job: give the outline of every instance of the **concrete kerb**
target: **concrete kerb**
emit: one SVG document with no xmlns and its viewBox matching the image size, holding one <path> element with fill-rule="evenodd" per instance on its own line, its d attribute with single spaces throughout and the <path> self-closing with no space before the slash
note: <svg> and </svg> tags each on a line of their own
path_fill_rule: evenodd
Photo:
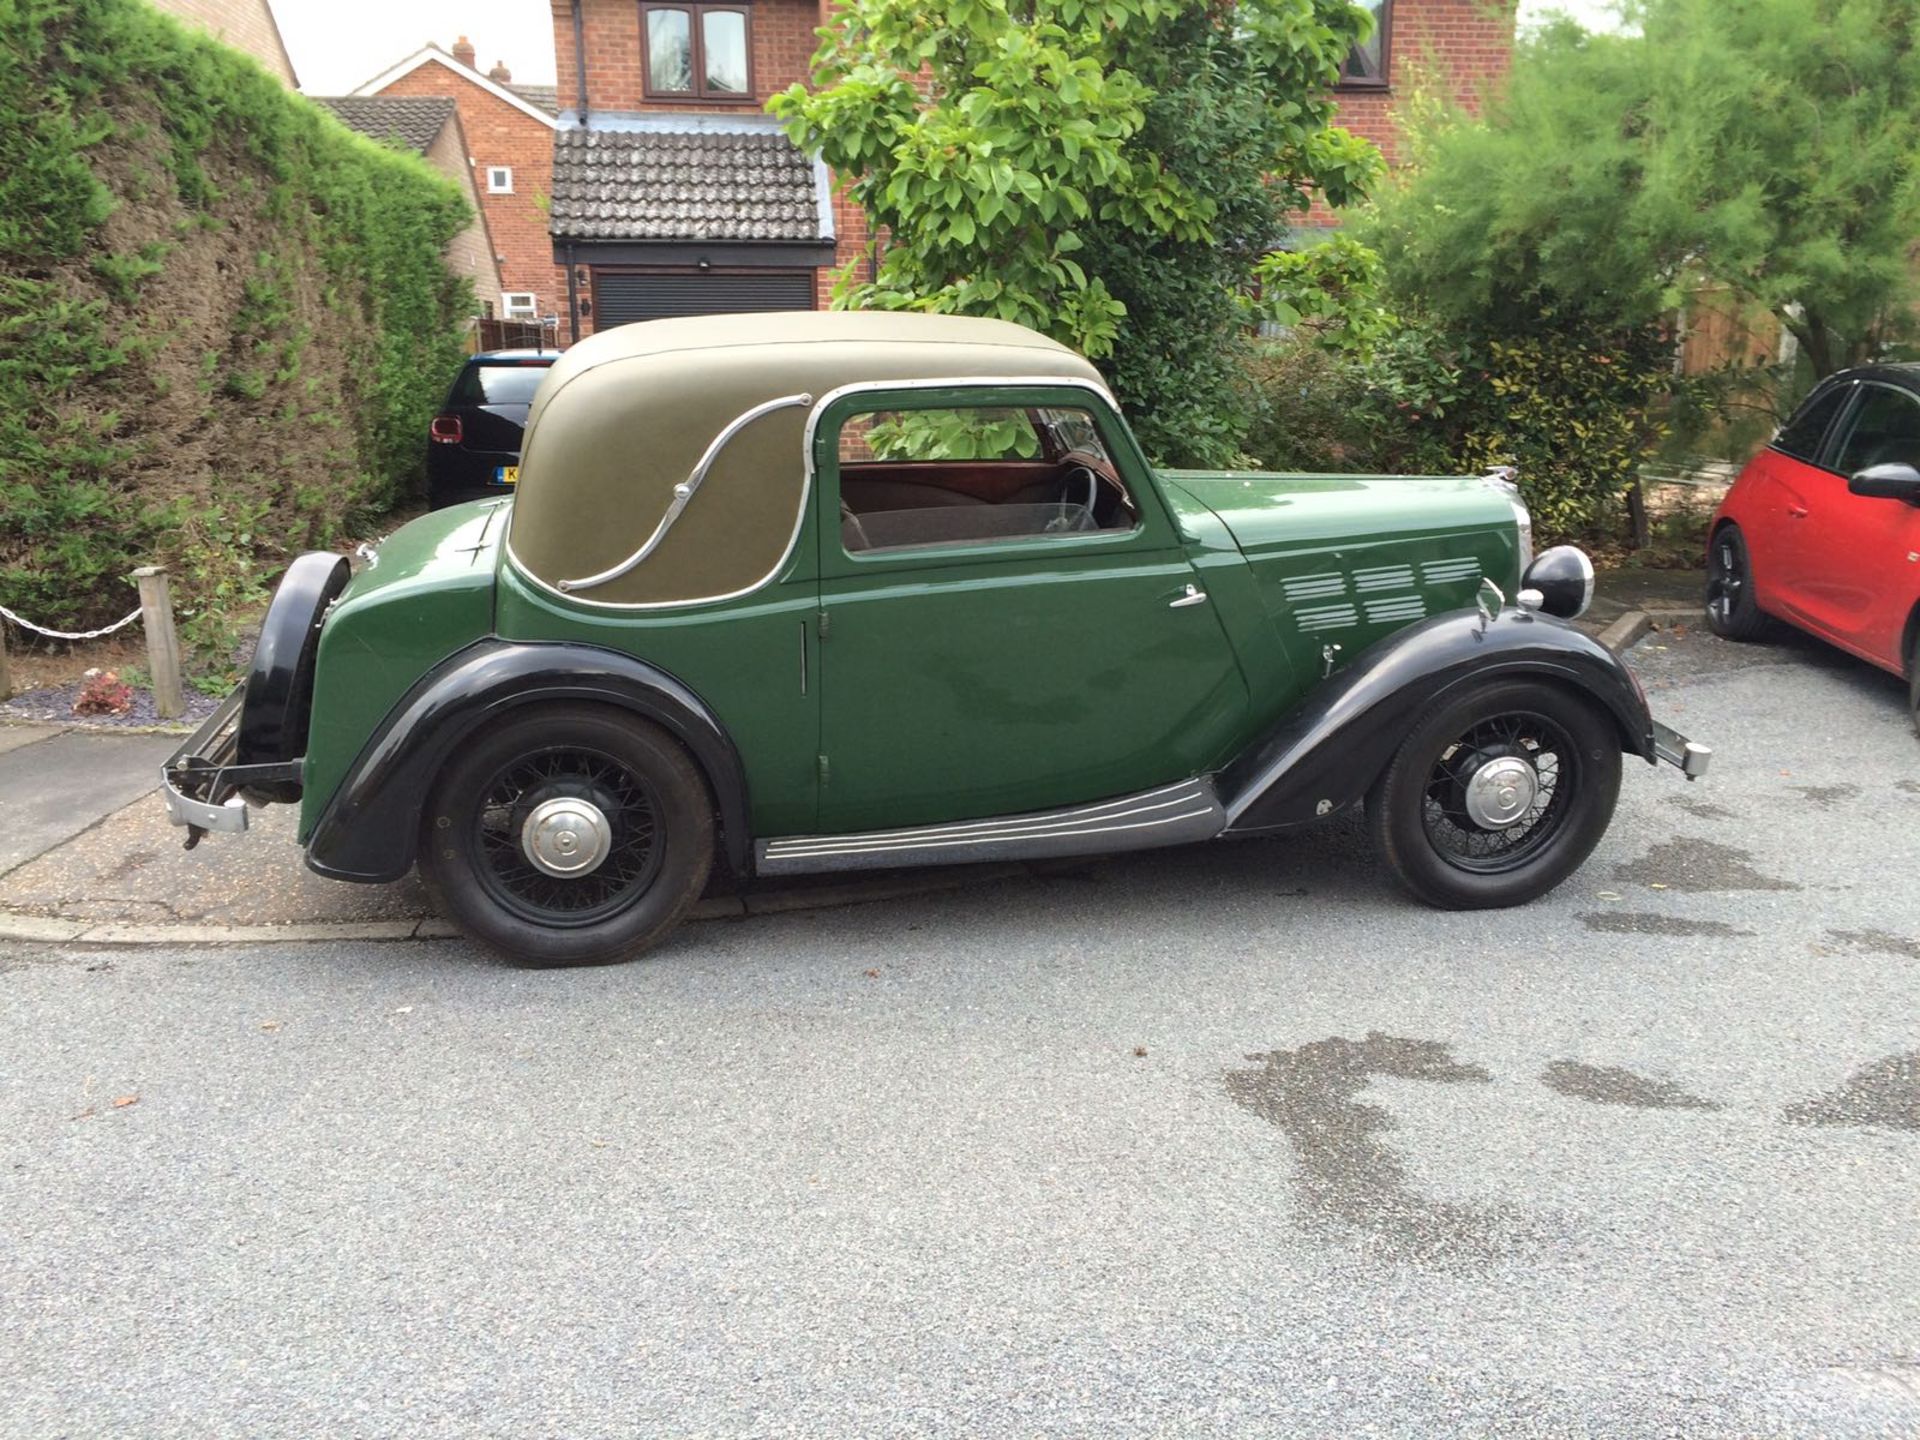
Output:
<svg viewBox="0 0 1920 1440">
<path fill-rule="evenodd" d="M 457 938 L 457 930 L 440 916 L 386 921 L 352 921 L 246 925 L 223 925 L 186 922 L 153 924 L 84 920 L 19 912 L 0 907 L 0 941 L 98 946 L 202 945 L 431 940 Z M 689 921 L 733 919 L 839 907 L 941 892 L 1037 874 L 1035 868 L 1021 864 L 983 865 L 903 873 L 702 899 L 689 914 Z"/>
</svg>

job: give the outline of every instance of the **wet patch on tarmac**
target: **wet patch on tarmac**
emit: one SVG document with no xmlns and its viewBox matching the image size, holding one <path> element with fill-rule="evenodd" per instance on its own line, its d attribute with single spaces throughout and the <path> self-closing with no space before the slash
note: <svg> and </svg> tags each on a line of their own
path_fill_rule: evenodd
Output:
<svg viewBox="0 0 1920 1440">
<path fill-rule="evenodd" d="M 1618 933 L 1689 937 L 1741 938 L 1754 936 L 1755 932 L 1713 920 L 1700 920 L 1646 913 L 1602 911 L 1581 913 L 1575 917 L 1589 929 L 1601 933 Z"/>
<path fill-rule="evenodd" d="M 1739 818 L 1736 813 L 1722 806 L 1683 794 L 1666 797 L 1665 803 L 1700 819 L 1726 822 L 1735 821 Z"/>
<path fill-rule="evenodd" d="M 1641 858 L 1615 868 L 1616 880 L 1657 886 L 1679 892 L 1708 893 L 1741 890 L 1764 891 L 1798 891 L 1803 886 L 1762 874 L 1751 866 L 1749 851 L 1700 839 L 1681 837 L 1656 845 Z"/>
<path fill-rule="evenodd" d="M 1650 1109 L 1719 1110 L 1720 1103 L 1695 1096 L 1676 1083 L 1640 1075 L 1623 1067 L 1595 1066 L 1569 1060 L 1550 1062 L 1540 1076 L 1542 1083 L 1561 1094 L 1598 1104 Z"/>
<path fill-rule="evenodd" d="M 1920 960 L 1920 940 L 1878 929 L 1870 929 L 1855 931 L 1829 929 L 1826 933 L 1829 939 L 1856 950 L 1908 959 Z"/>
<path fill-rule="evenodd" d="M 1788 787 L 1803 796 L 1806 800 L 1822 809 L 1829 810 L 1837 803 L 1858 797 L 1861 792 L 1857 785 L 1843 783 L 1829 786 L 1794 786 Z"/>
<path fill-rule="evenodd" d="M 1237 1103 L 1286 1134 L 1298 1160 L 1296 1183 L 1304 1226 L 1328 1238 L 1363 1241 L 1391 1258 L 1439 1266 L 1484 1262 L 1513 1255 L 1534 1238 L 1511 1208 L 1438 1201 L 1414 1192 L 1399 1161 L 1379 1137 L 1396 1123 L 1384 1108 L 1356 1099 L 1375 1076 L 1448 1083 L 1489 1083 L 1492 1076 L 1481 1066 L 1453 1061 L 1446 1042 L 1399 1038 L 1373 1031 L 1362 1041 L 1337 1036 L 1291 1050 L 1249 1055 L 1261 1068 L 1226 1072 L 1226 1092 Z"/>
<path fill-rule="evenodd" d="M 1824 1095 L 1789 1107 L 1784 1114 L 1788 1123 L 1827 1126 L 1861 1126 L 1920 1131 L 1920 1051 L 1889 1056 L 1856 1070 L 1843 1084 Z"/>
</svg>

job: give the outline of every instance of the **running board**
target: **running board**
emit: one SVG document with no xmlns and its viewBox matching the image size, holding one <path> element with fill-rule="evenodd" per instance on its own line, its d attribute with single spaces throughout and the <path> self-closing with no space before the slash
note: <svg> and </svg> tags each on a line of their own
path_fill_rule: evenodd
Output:
<svg viewBox="0 0 1920 1440">
<path fill-rule="evenodd" d="M 1190 780 L 1093 805 L 932 826 L 841 835 L 785 837 L 756 843 L 756 872 L 762 876 L 849 869 L 870 869 L 1094 854 L 1152 848 L 1212 839 L 1228 823 L 1210 775 Z"/>
</svg>

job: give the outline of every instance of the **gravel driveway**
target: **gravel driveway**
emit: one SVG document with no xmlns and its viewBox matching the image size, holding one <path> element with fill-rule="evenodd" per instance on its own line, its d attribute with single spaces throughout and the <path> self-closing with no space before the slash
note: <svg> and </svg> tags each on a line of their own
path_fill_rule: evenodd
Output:
<svg viewBox="0 0 1920 1440">
<path fill-rule="evenodd" d="M 1397 898 L 1347 822 L 1312 837 L 1149 855 L 943 896 L 691 927 L 652 960 L 613 969 L 529 975 L 451 944 L 124 951 L 0 950 L 0 1435 L 1167 1435 L 1914 1436 L 1920 1414 L 1920 754 L 1894 680 L 1807 644 L 1758 651 L 1660 635 L 1634 655 L 1659 714 L 1719 751 L 1706 783 L 1630 765 L 1612 836 L 1562 891 L 1520 912 L 1442 916 Z"/>
</svg>

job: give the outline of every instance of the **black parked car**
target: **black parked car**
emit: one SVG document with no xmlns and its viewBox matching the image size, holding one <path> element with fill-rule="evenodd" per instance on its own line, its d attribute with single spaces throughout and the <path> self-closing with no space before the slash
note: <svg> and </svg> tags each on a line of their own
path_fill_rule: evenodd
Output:
<svg viewBox="0 0 1920 1440">
<path fill-rule="evenodd" d="M 427 463 L 431 509 L 503 494 L 516 483 L 523 429 L 534 393 L 558 355 L 558 351 L 504 350 L 475 354 L 464 363 L 438 415 L 431 421 Z"/>
</svg>

